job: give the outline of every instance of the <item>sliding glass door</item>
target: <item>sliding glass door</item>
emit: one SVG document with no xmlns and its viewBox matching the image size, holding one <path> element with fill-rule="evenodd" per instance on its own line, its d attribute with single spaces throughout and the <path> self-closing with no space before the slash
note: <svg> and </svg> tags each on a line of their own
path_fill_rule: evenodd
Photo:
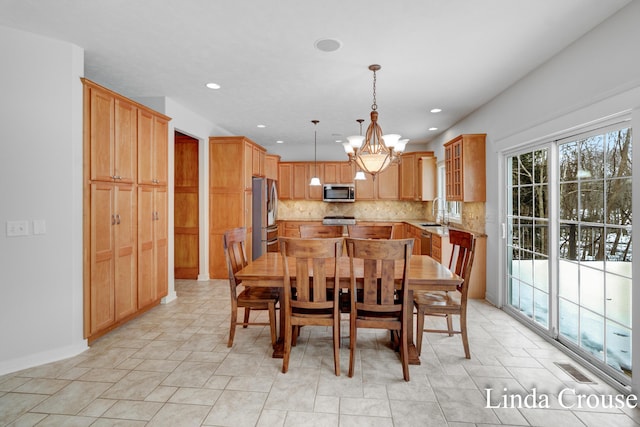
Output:
<svg viewBox="0 0 640 427">
<path fill-rule="evenodd" d="M 507 200 L 507 296 L 508 304 L 541 327 L 548 330 L 550 322 L 549 313 L 550 291 L 549 232 L 549 148 L 542 148 L 532 151 L 527 151 L 508 157 L 507 162 L 508 195 Z"/>
<path fill-rule="evenodd" d="M 631 128 L 618 125 L 553 142 L 543 147 L 511 154 L 506 157 L 507 180 L 506 291 L 508 308 L 556 339 L 625 383 L 629 383 L 632 371 L 631 361 L 632 229 L 632 149 Z"/>
</svg>

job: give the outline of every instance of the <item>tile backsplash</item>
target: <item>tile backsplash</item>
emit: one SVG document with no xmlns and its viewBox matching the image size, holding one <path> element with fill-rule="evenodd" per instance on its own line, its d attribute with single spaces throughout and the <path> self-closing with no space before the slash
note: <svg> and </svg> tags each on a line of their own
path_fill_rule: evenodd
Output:
<svg viewBox="0 0 640 427">
<path fill-rule="evenodd" d="M 331 203 L 319 201 L 287 200 L 280 200 L 278 204 L 278 219 L 283 220 L 316 220 L 321 219 L 326 216 L 353 216 L 357 219 L 364 220 L 407 220 L 424 219 L 426 214 L 425 209 L 426 204 L 422 202 L 392 201 L 360 201 L 352 203 Z"/>
<path fill-rule="evenodd" d="M 432 213 L 432 202 L 394 201 L 359 201 L 352 203 L 330 203 L 319 201 L 291 200 L 280 200 L 278 204 L 278 220 L 320 220 L 326 216 L 353 216 L 359 220 L 376 220 L 393 221 L 416 220 L 434 221 L 435 219 Z M 485 233 L 485 202 L 463 203 L 462 208 L 461 223 L 451 225 L 478 233 Z"/>
</svg>

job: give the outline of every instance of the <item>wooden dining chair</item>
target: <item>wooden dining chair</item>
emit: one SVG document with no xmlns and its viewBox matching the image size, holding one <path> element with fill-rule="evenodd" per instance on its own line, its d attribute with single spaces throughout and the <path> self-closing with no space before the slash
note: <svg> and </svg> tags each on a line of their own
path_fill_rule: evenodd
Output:
<svg viewBox="0 0 640 427">
<path fill-rule="evenodd" d="M 299 225 L 300 238 L 331 238 L 342 237 L 343 233 L 343 225 L 324 225 L 309 224 L 305 225 Z"/>
<path fill-rule="evenodd" d="M 284 350 L 282 372 L 287 373 L 291 352 L 292 342 L 300 326 L 311 325 L 333 327 L 333 346 L 335 375 L 340 376 L 339 346 L 340 332 L 340 313 L 337 299 L 332 289 L 339 280 L 338 260 L 342 254 L 343 238 L 309 239 L 280 237 L 279 241 L 283 260 L 284 280 L 283 306 L 285 323 L 284 334 Z M 290 270 L 289 259 L 294 259 L 295 274 Z"/>
<path fill-rule="evenodd" d="M 423 332 L 448 333 L 450 337 L 454 334 L 461 334 L 466 359 L 470 359 L 470 353 L 467 329 L 467 304 L 470 274 L 474 257 L 476 240 L 474 235 L 470 233 L 456 230 L 449 230 L 449 241 L 453 246 L 448 268 L 464 279 L 463 283 L 457 287 L 457 291 L 447 292 L 414 292 L 414 304 L 417 310 L 416 348 L 420 356 L 422 344 Z M 445 317 L 447 322 L 447 329 L 424 329 L 424 315 Z M 452 319 L 454 315 L 459 316 L 460 328 L 454 330 Z"/>
<path fill-rule="evenodd" d="M 400 339 L 400 354 L 404 380 L 409 382 L 408 351 L 408 330 L 409 320 L 406 313 L 405 304 L 412 304 L 408 299 L 409 286 L 408 279 L 409 266 L 414 239 L 382 240 L 346 238 L 346 242 L 350 263 L 350 289 L 351 301 L 350 324 L 350 350 L 349 377 L 353 377 L 358 328 L 387 329 L 391 331 L 397 331 Z M 356 272 L 358 268 L 363 268 L 363 279 L 361 284 L 356 282 Z M 396 268 L 399 263 L 403 276 L 399 279 L 395 278 Z M 360 286 L 363 292 L 356 292 Z"/>
<path fill-rule="evenodd" d="M 248 264 L 245 247 L 246 231 L 245 227 L 240 227 L 225 231 L 223 238 L 224 249 L 228 270 L 231 300 L 231 308 L 230 331 L 227 346 L 232 347 L 237 326 L 241 325 L 245 328 L 249 325 L 269 325 L 272 345 L 276 344 L 276 305 L 279 300 L 279 291 L 273 288 L 253 287 L 241 287 L 241 281 L 236 278 L 236 273 Z M 250 322 L 251 310 L 268 310 L 269 322 Z M 238 321 L 238 312 L 239 308 L 244 308 L 244 321 Z"/>
<path fill-rule="evenodd" d="M 393 225 L 347 225 L 348 233 L 349 238 L 377 239 L 392 239 Z"/>
</svg>

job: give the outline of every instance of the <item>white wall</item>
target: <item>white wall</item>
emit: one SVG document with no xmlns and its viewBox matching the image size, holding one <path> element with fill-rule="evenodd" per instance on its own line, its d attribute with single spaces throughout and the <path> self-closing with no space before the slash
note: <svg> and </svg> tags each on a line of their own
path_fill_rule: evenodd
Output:
<svg viewBox="0 0 640 427">
<path fill-rule="evenodd" d="M 640 52 L 637 42 L 640 38 L 640 1 L 633 1 L 619 12 L 481 108 L 448 130 L 430 145 L 439 159 L 443 157 L 442 144 L 461 133 L 487 133 L 487 219 L 487 299 L 498 305 L 502 305 L 502 278 L 503 264 L 499 223 L 504 221 L 501 203 L 505 185 L 501 179 L 502 172 L 501 153 L 509 149 L 551 139 L 553 135 L 618 114 L 631 111 L 633 123 L 639 124 L 638 109 L 640 104 Z M 640 313 L 640 292 L 634 292 L 634 312 Z M 640 173 L 634 177 L 634 194 L 639 192 Z M 634 329 L 640 332 L 640 315 L 634 317 Z M 634 355 L 640 354 L 640 340 L 634 340 Z M 639 277 L 640 272 L 637 261 L 634 266 L 634 276 Z M 634 196 L 634 208 L 638 211 L 640 198 Z M 634 150 L 634 161 L 638 164 L 640 157 L 638 150 Z M 634 391 L 639 389 L 640 380 L 635 380 Z M 640 359 L 636 356 L 633 364 L 640 367 Z M 636 242 L 639 233 L 637 226 L 634 232 Z M 640 127 L 636 126 L 636 137 Z"/>
<path fill-rule="evenodd" d="M 83 335 L 82 266 L 82 86 L 79 79 L 83 73 L 84 51 L 76 46 L 0 26 L 0 55 L 3 59 L 0 69 L 0 116 L 2 120 L 0 169 L 0 374 L 74 355 L 87 348 Z M 28 220 L 30 235 L 23 237 L 6 237 L 6 221 Z M 45 220 L 46 234 L 33 235 L 32 220 Z"/>
<path fill-rule="evenodd" d="M 0 53 L 5 60 L 0 70 L 0 109 L 3 132 L 0 160 L 0 325 L 0 375 L 29 367 L 73 356 L 89 348 L 83 338 L 82 233 L 82 85 L 80 81 L 84 68 L 84 53 L 81 48 L 67 43 L 0 26 Z M 213 135 L 229 135 L 227 131 L 168 98 L 156 97 L 135 100 L 171 117 L 169 152 L 169 228 L 173 230 L 174 129 L 200 140 L 200 234 L 201 279 L 208 280 L 208 186 L 208 136 Z M 24 237 L 6 237 L 6 221 L 29 220 L 29 235 Z M 164 303 L 176 298 L 173 271 L 173 233 L 169 234 L 169 294 Z M 46 220 L 46 234 L 33 235 L 32 220 Z"/>
</svg>

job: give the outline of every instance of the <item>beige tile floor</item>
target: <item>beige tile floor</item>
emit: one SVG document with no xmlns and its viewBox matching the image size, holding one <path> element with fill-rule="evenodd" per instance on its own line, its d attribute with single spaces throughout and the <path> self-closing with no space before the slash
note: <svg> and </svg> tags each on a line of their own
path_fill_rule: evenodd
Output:
<svg viewBox="0 0 640 427">
<path fill-rule="evenodd" d="M 403 382 L 398 355 L 388 347 L 388 332 L 364 331 L 359 333 L 356 372 L 352 379 L 347 376 L 349 352 L 345 344 L 341 354 L 341 377 L 334 376 L 330 330 L 306 326 L 293 352 L 289 373 L 281 374 L 281 360 L 272 359 L 267 327 L 239 329 L 232 349 L 227 348 L 229 304 L 227 281 L 176 281 L 177 300 L 157 307 L 98 340 L 85 353 L 73 358 L 6 375 L 0 377 L 0 425 L 31 426 L 420 426 L 526 425 L 547 426 L 630 426 L 640 422 L 640 410 L 596 408 L 563 409 L 557 397 L 560 391 L 569 388 L 589 396 L 619 394 L 588 371 L 578 368 L 593 380 L 594 384 L 577 384 L 553 362 L 571 362 L 565 355 L 500 310 L 480 301 L 472 301 L 469 311 L 472 359 L 464 359 L 460 337 L 430 334 L 425 335 L 421 366 L 410 367 L 411 382 Z M 492 405 L 497 406 L 503 394 L 524 396 L 536 388 L 538 395 L 547 394 L 550 408 L 486 408 L 486 388 L 493 389 Z"/>
</svg>

